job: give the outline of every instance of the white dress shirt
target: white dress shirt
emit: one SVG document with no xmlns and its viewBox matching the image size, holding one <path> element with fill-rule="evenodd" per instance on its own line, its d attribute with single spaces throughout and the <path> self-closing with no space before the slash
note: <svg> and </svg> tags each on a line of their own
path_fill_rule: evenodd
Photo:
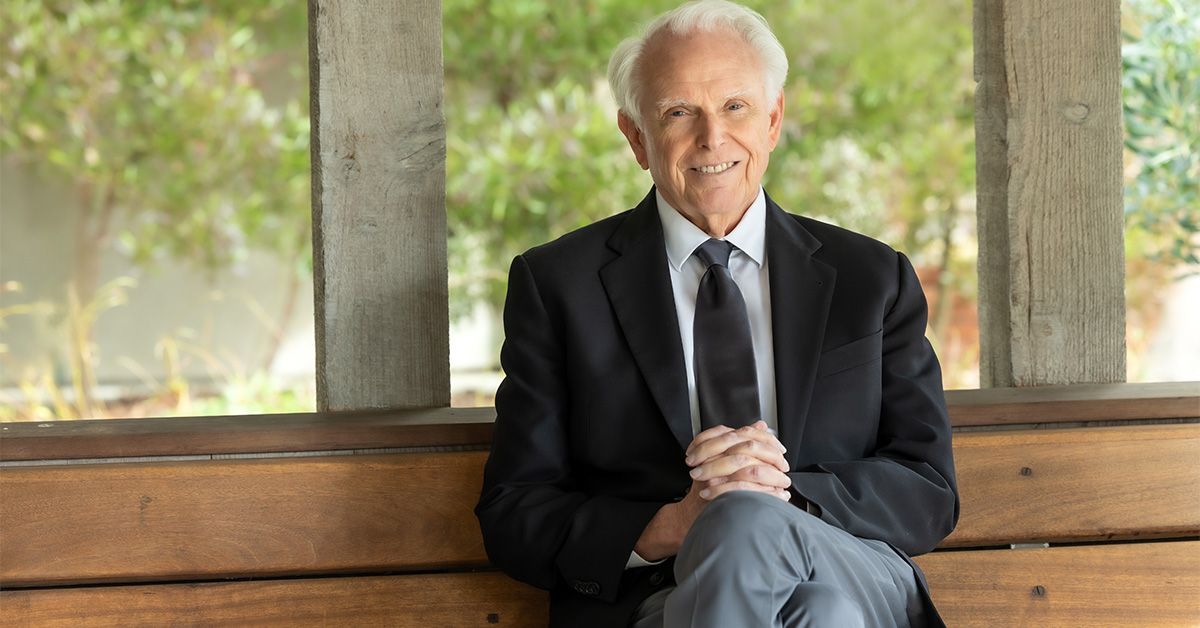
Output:
<svg viewBox="0 0 1200 628">
<path fill-rule="evenodd" d="M 762 418 L 773 431 L 778 429 L 768 267 L 765 243 L 766 208 L 764 191 L 760 188 L 758 195 L 735 228 L 723 239 L 735 245 L 729 260 L 729 269 L 745 300 L 754 352 Z M 711 237 L 673 208 L 656 192 L 657 208 L 662 225 L 686 371 L 693 435 L 698 434 L 701 426 L 694 363 L 693 325 L 699 283 L 706 269 L 693 252 Z M 647 562 L 632 551 L 626 568 L 657 564 L 663 561 Z"/>
</svg>

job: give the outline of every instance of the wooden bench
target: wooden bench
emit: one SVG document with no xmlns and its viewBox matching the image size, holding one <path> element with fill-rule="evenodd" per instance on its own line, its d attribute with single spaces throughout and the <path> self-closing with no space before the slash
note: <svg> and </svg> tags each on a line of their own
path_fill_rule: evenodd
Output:
<svg viewBox="0 0 1200 628">
<path fill-rule="evenodd" d="M 242 625 L 538 626 L 546 624 L 546 595 L 489 569 L 473 513 L 490 429 L 488 411 L 445 410 L 331 418 L 311 415 L 249 420 L 213 419 L 203 439 L 180 438 L 190 424 L 89 422 L 4 427 L 0 447 L 0 622 L 4 625 Z M 1137 388 L 1127 386 L 950 394 L 963 513 L 958 527 L 937 552 L 919 558 L 944 617 L 951 626 L 1196 625 L 1200 616 L 1200 384 Z M 308 455 L 259 457 L 259 451 L 308 448 Z M 455 418 L 451 427 L 413 424 Z"/>
</svg>

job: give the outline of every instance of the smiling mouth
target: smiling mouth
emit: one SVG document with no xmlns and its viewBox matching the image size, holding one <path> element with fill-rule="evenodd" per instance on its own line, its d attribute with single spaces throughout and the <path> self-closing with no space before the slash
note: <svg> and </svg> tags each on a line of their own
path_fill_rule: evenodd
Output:
<svg viewBox="0 0 1200 628">
<path fill-rule="evenodd" d="M 733 167 L 739 163 L 739 161 L 730 161 L 721 163 L 696 167 L 691 169 L 704 174 L 719 174 Z"/>
</svg>

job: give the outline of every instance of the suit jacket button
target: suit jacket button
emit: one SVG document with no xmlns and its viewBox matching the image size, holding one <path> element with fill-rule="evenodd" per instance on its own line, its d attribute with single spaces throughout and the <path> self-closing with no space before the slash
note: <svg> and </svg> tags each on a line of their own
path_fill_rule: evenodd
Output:
<svg viewBox="0 0 1200 628">
<path fill-rule="evenodd" d="M 600 591 L 600 585 L 594 582 L 580 581 L 572 581 L 571 585 L 572 589 L 581 594 L 585 595 L 594 596 L 599 595 Z"/>
<path fill-rule="evenodd" d="M 652 573 L 649 579 L 650 584 L 654 586 L 658 586 L 662 584 L 664 580 L 664 574 L 660 571 L 656 571 Z"/>
</svg>

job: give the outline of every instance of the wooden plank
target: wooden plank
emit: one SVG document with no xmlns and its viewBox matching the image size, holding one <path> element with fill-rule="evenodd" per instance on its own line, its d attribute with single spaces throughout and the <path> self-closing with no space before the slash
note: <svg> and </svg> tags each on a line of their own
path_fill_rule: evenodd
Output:
<svg viewBox="0 0 1200 628">
<path fill-rule="evenodd" d="M 976 146 L 977 234 L 978 248 L 977 273 L 981 387 L 1004 387 L 1003 375 L 1013 371 L 1012 353 L 1008 343 L 1011 325 L 1011 308 L 1006 304 L 994 304 L 1011 284 L 1010 237 L 1007 221 L 1009 167 L 1007 144 L 1007 84 L 1004 71 L 1004 0 L 973 0 L 974 79 L 977 84 L 974 103 Z"/>
<path fill-rule="evenodd" d="M 441 3 L 437 0 L 309 0 L 313 191 L 314 271 L 318 409 L 341 410 L 381 407 L 450 406 L 445 195 L 445 127 L 442 106 Z"/>
<path fill-rule="evenodd" d="M 0 585 L 15 586 L 317 574 L 351 571 L 362 573 L 486 565 L 486 559 L 473 510 L 482 480 L 483 452 L 437 453 L 15 467 L 0 469 L 0 539 Z M 1200 532 L 1200 424 L 1158 426 L 961 433 L 955 443 L 962 500 L 962 517 L 946 546 L 989 546 L 1012 542 L 1186 536 Z"/>
<path fill-rule="evenodd" d="M 494 408 L 425 408 L 427 409 L 212 417 L 182 417 L 36 422 L 0 424 L 0 462 L 11 461 L 318 451 L 443 446 L 487 446 L 490 442 Z M 1200 382 L 1173 382 L 1169 383 L 1112 384 L 945 391 L 952 423 L 955 427 L 1093 421 L 1131 421 L 1200 418 Z"/>
<path fill-rule="evenodd" d="M 952 424 L 956 427 L 1015 424 L 1065 423 L 1069 422 L 1186 419 L 1200 417 L 1200 382 L 1170 382 L 1161 383 L 1080 384 L 1065 386 L 1044 386 L 1020 388 L 998 388 L 975 390 L 950 390 L 945 393 Z"/>
<path fill-rule="evenodd" d="M 0 471 L 0 532 L 4 545 L 0 557 L 0 583 L 11 586 L 111 581 L 196 580 L 232 576 L 266 576 L 359 571 L 420 570 L 487 563 L 477 522 L 472 511 L 479 494 L 485 451 L 447 454 L 407 454 L 7 468 Z"/>
<path fill-rule="evenodd" d="M 75 627 L 180 626 L 388 626 L 396 628 L 545 627 L 548 620 L 548 594 L 512 580 L 497 572 L 369 577 L 351 577 L 223 583 L 127 586 L 0 591 L 5 626 Z"/>
<path fill-rule="evenodd" d="M 1120 22 L 1120 0 L 976 0 L 975 9 L 976 130 L 979 262 L 979 297 L 982 386 L 988 387 L 1124 381 L 1125 374 Z"/>
<path fill-rule="evenodd" d="M 1022 550 L 980 550 L 961 552 L 936 552 L 916 559 L 926 574 L 934 600 L 948 626 L 990 628 L 1001 626 L 1057 627 L 1102 626 L 1109 627 L 1200 626 L 1200 542 L 1161 542 L 1068 547 Z"/>
<path fill-rule="evenodd" d="M 428 409 L 224 416 L 29 422 L 0 424 L 0 462 L 162 456 L 174 456 L 424 447 L 486 447 L 490 444 L 495 413 L 494 408 L 426 408 Z"/>
<path fill-rule="evenodd" d="M 386 625 L 403 627 L 546 626 L 547 594 L 492 572 L 454 574 L 333 578 L 194 584 L 126 586 L 0 591 L 6 626 L 236 625 L 291 626 L 328 625 Z M 988 550 L 939 552 L 917 558 L 930 583 L 932 594 L 944 619 L 952 626 L 1178 626 L 1200 624 L 1200 541 L 1067 547 L 1038 550 Z"/>
<path fill-rule="evenodd" d="M 942 546 L 972 546 L 1016 542 L 1070 541 L 1103 538 L 1182 537 L 1200 533 L 1200 424 L 962 433 L 955 436 L 955 451 L 961 502 L 960 525 Z"/>
</svg>

